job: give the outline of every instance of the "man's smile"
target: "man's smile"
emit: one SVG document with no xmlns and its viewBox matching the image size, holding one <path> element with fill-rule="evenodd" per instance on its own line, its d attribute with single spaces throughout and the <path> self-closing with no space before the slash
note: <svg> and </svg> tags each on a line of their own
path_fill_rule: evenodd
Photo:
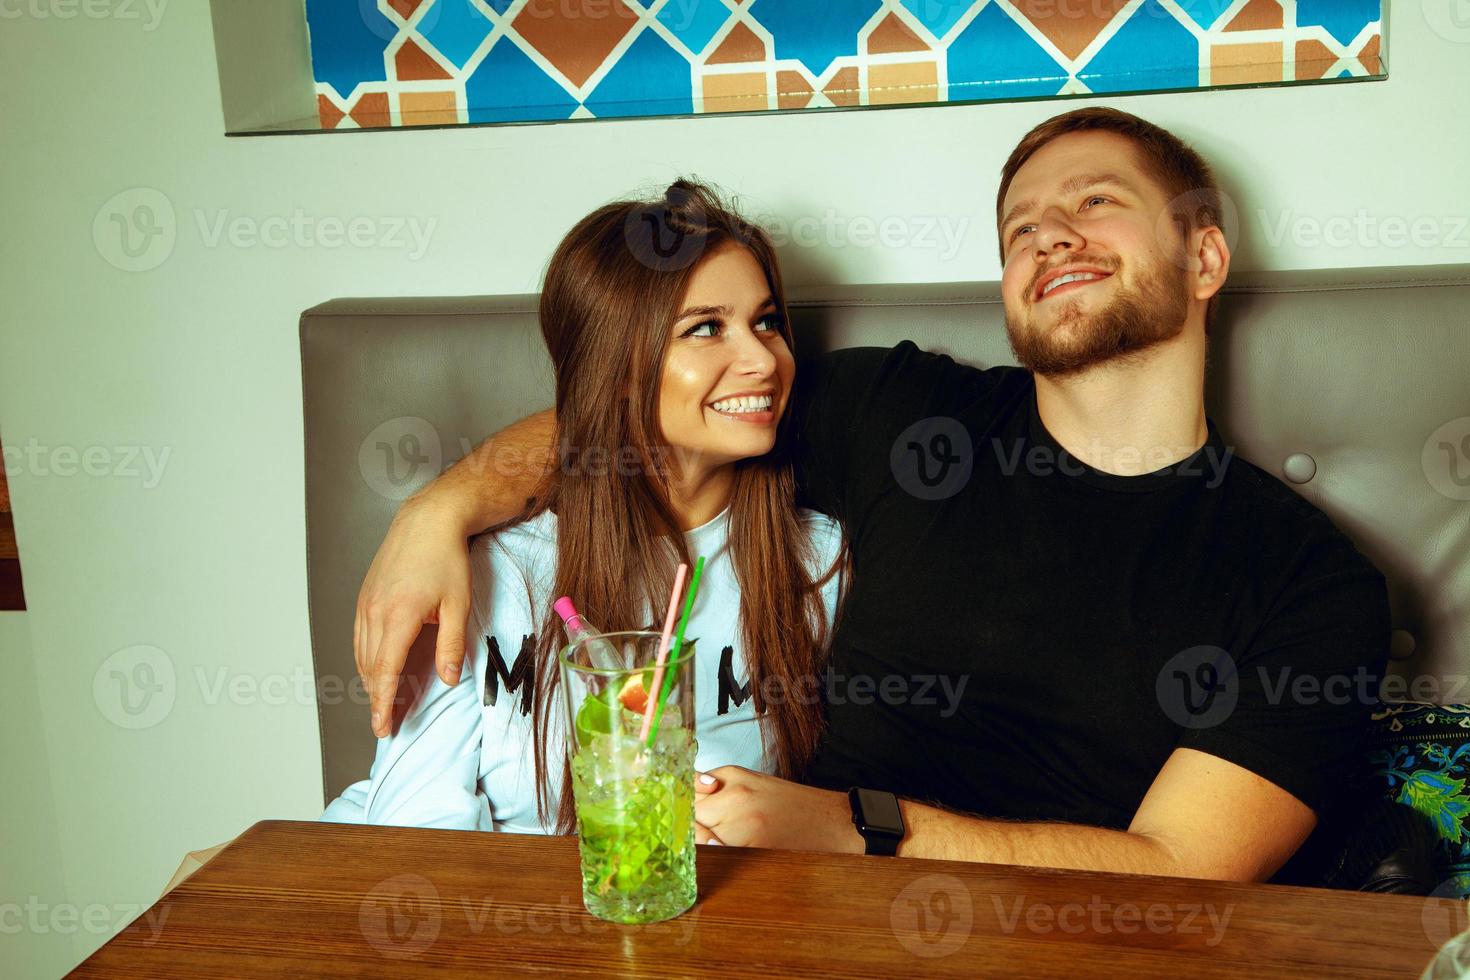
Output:
<svg viewBox="0 0 1470 980">
<path fill-rule="evenodd" d="M 1111 277 L 1112 273 L 1093 267 L 1069 267 L 1050 271 L 1038 281 L 1033 294 L 1033 302 L 1039 302 L 1057 294 L 1076 290 Z"/>
</svg>

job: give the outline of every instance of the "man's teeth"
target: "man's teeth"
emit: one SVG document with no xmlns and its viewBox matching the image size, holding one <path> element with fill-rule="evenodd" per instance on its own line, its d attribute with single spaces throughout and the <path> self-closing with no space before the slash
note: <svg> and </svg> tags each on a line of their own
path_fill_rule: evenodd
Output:
<svg viewBox="0 0 1470 980">
<path fill-rule="evenodd" d="M 773 403 L 773 396 L 749 396 L 727 399 L 711 404 L 716 411 L 728 414 L 738 414 L 769 411 Z"/>
<path fill-rule="evenodd" d="M 1043 296 L 1055 289 L 1065 284 L 1077 281 L 1087 281 L 1100 279 L 1104 277 L 1099 274 L 1083 272 L 1081 273 L 1074 273 L 1065 275 L 1049 282 L 1043 289 Z"/>
</svg>

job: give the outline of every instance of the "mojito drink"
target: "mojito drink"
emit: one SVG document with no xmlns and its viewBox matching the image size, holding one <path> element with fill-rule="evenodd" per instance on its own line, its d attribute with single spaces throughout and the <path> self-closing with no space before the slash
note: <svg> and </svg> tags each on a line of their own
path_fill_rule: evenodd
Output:
<svg viewBox="0 0 1470 980">
<path fill-rule="evenodd" d="M 577 666 L 577 643 L 564 653 L 563 666 L 572 736 L 569 745 L 580 846 L 584 905 L 596 916 L 620 923 L 649 923 L 674 917 L 693 905 L 696 895 L 693 807 L 696 745 L 693 729 L 693 644 L 687 642 L 677 658 L 670 657 L 660 682 L 654 667 L 659 634 L 604 634 L 626 666 L 614 669 Z M 659 711 L 658 687 L 664 693 Z M 606 663 L 606 646 L 599 662 Z"/>
</svg>

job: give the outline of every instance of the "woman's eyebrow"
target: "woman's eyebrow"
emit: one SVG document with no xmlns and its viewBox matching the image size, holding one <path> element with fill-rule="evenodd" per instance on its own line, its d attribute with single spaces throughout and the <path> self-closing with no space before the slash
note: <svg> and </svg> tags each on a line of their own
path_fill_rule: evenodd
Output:
<svg viewBox="0 0 1470 980">
<path fill-rule="evenodd" d="M 730 307 L 722 305 L 717 306 L 710 305 L 687 308 L 676 317 L 677 322 L 696 316 L 718 316 L 729 317 L 733 315 Z M 762 310 L 777 306 L 773 296 L 768 295 L 756 310 Z"/>
<path fill-rule="evenodd" d="M 680 321 L 695 316 L 710 316 L 715 315 L 728 317 L 730 314 L 730 309 L 725 306 L 697 306 L 688 308 L 678 315 L 677 320 Z"/>
</svg>

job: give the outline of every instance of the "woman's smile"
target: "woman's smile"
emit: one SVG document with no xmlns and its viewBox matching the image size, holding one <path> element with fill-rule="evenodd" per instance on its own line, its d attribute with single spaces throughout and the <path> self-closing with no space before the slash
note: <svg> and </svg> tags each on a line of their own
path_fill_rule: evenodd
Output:
<svg viewBox="0 0 1470 980">
<path fill-rule="evenodd" d="M 708 407 L 717 415 L 734 421 L 749 424 L 772 425 L 778 420 L 773 408 L 776 401 L 776 393 L 774 388 L 759 392 L 743 392 L 735 395 L 725 396 L 711 403 Z"/>
</svg>

